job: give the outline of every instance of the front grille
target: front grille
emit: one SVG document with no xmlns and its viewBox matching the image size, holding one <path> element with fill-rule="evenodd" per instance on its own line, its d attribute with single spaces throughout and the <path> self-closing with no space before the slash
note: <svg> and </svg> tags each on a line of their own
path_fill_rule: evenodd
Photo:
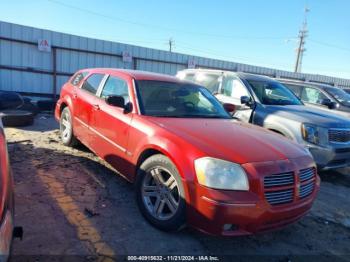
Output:
<svg viewBox="0 0 350 262">
<path fill-rule="evenodd" d="M 298 192 L 299 199 L 303 199 L 306 198 L 312 194 L 315 187 L 315 183 L 316 169 L 312 167 L 313 168 L 302 169 L 296 174 L 293 172 L 284 173 L 266 176 L 264 177 L 264 181 L 265 197 L 267 201 L 270 205 L 278 205 L 291 203 L 295 200 L 294 193 L 297 186 L 297 181 L 300 186 Z"/>
<path fill-rule="evenodd" d="M 339 148 L 334 151 L 337 153 L 350 153 L 350 148 Z"/>
<path fill-rule="evenodd" d="M 278 186 L 284 186 L 293 185 L 294 183 L 294 176 L 293 172 L 289 172 L 291 173 L 285 173 L 276 175 L 266 176 L 264 179 L 264 187 L 267 188 Z"/>
<path fill-rule="evenodd" d="M 265 196 L 267 200 L 271 205 L 284 204 L 289 203 L 293 201 L 294 194 L 293 193 L 293 189 L 289 189 L 287 190 L 275 191 L 265 192 Z"/>
<path fill-rule="evenodd" d="M 329 137 L 329 142 L 342 143 L 346 143 L 350 142 L 350 129 L 329 129 L 328 133 Z"/>
<path fill-rule="evenodd" d="M 309 196 L 313 192 L 314 186 L 315 185 L 314 181 L 311 181 L 311 182 L 300 186 L 299 195 L 300 198 L 305 198 Z"/>
<path fill-rule="evenodd" d="M 315 169 L 313 168 L 310 168 L 306 169 L 300 170 L 299 176 L 300 182 L 304 182 L 311 179 L 315 176 Z"/>
</svg>

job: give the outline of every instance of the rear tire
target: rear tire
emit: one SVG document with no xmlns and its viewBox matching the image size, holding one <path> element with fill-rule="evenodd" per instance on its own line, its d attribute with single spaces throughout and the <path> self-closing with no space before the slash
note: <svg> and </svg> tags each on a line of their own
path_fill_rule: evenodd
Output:
<svg viewBox="0 0 350 262">
<path fill-rule="evenodd" d="M 78 140 L 77 139 L 74 135 L 72 120 L 72 116 L 70 111 L 68 107 L 66 107 L 62 110 L 60 120 L 60 132 L 61 140 L 64 145 L 72 147 L 77 145 L 78 144 Z"/>
<path fill-rule="evenodd" d="M 170 159 L 163 155 L 158 154 L 150 157 L 142 163 L 138 170 L 135 186 L 136 186 L 136 198 L 138 206 L 142 214 L 149 223 L 159 229 L 165 231 L 177 231 L 181 229 L 185 226 L 186 210 L 186 204 L 184 190 L 181 178 L 175 166 Z"/>
</svg>

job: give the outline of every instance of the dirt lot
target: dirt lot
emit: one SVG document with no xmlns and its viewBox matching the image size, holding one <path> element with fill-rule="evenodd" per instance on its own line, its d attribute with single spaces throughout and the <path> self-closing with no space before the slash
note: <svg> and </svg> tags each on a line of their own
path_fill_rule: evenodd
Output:
<svg viewBox="0 0 350 262">
<path fill-rule="evenodd" d="M 13 247 L 14 260 L 21 255 L 31 255 L 45 262 L 48 257 L 40 259 L 39 255 L 78 255 L 86 260 L 89 256 L 102 255 L 109 257 L 123 255 L 240 255 L 235 259 L 258 254 L 260 258 L 271 258 L 266 255 L 277 255 L 279 261 L 289 261 L 295 256 L 316 255 L 319 261 L 330 259 L 350 260 L 350 169 L 321 174 L 322 182 L 320 194 L 310 214 L 297 223 L 280 231 L 248 237 L 226 238 L 207 236 L 187 228 L 181 232 L 169 234 L 156 230 L 145 221 L 137 209 L 134 197 L 133 186 L 115 173 L 85 147 L 71 149 L 61 145 L 59 139 L 58 126 L 51 115 L 39 115 L 34 125 L 21 129 L 7 128 L 6 133 L 9 144 L 9 151 L 15 180 L 16 200 L 16 224 L 24 227 L 24 237 L 22 241 L 15 239 Z"/>
</svg>

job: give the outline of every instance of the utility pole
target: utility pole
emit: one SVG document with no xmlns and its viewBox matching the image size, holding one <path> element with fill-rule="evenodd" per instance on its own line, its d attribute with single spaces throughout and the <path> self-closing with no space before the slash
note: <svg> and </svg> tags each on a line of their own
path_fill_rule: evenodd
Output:
<svg viewBox="0 0 350 262">
<path fill-rule="evenodd" d="M 307 14 L 310 10 L 309 8 L 305 7 L 304 12 L 304 19 L 302 27 L 299 32 L 299 37 L 298 35 L 299 40 L 298 43 L 298 47 L 296 50 L 297 53 L 295 66 L 294 71 L 300 73 L 301 71 L 303 57 L 304 53 L 307 50 L 304 48 L 305 42 L 305 38 L 306 38 L 308 34 L 307 25 Z"/>
<path fill-rule="evenodd" d="M 169 52 L 172 52 L 172 50 L 174 43 L 174 41 L 171 37 L 168 42 L 169 46 Z"/>
</svg>

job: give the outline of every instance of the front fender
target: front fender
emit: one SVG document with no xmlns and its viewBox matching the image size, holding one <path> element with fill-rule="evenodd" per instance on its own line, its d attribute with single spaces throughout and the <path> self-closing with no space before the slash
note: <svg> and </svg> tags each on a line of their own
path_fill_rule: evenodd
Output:
<svg viewBox="0 0 350 262">
<path fill-rule="evenodd" d="M 63 105 L 65 105 L 69 107 L 69 108 L 73 115 L 74 113 L 74 108 L 72 99 L 68 94 L 58 100 L 56 104 L 55 115 L 56 120 L 60 121 L 59 120 L 61 116 L 62 106 Z"/>
<path fill-rule="evenodd" d="M 195 190 L 196 177 L 194 167 L 194 159 L 201 157 L 200 152 L 196 151 L 194 148 L 182 141 L 164 138 L 164 137 L 153 136 L 151 137 L 147 137 L 139 142 L 139 146 L 137 147 L 136 154 L 134 154 L 132 161 L 136 167 L 139 159 L 146 150 L 151 149 L 159 151 L 162 154 L 166 156 L 173 162 L 177 169 L 180 175 L 183 182 L 184 191 L 185 191 L 186 200 L 189 204 L 191 197 L 190 197 Z"/>
<path fill-rule="evenodd" d="M 278 119 L 274 117 L 270 117 L 266 118 L 263 124 L 263 127 L 270 130 L 279 132 L 280 133 L 286 137 L 296 142 L 300 143 L 301 141 L 301 124 L 291 120 L 287 119 Z"/>
</svg>

